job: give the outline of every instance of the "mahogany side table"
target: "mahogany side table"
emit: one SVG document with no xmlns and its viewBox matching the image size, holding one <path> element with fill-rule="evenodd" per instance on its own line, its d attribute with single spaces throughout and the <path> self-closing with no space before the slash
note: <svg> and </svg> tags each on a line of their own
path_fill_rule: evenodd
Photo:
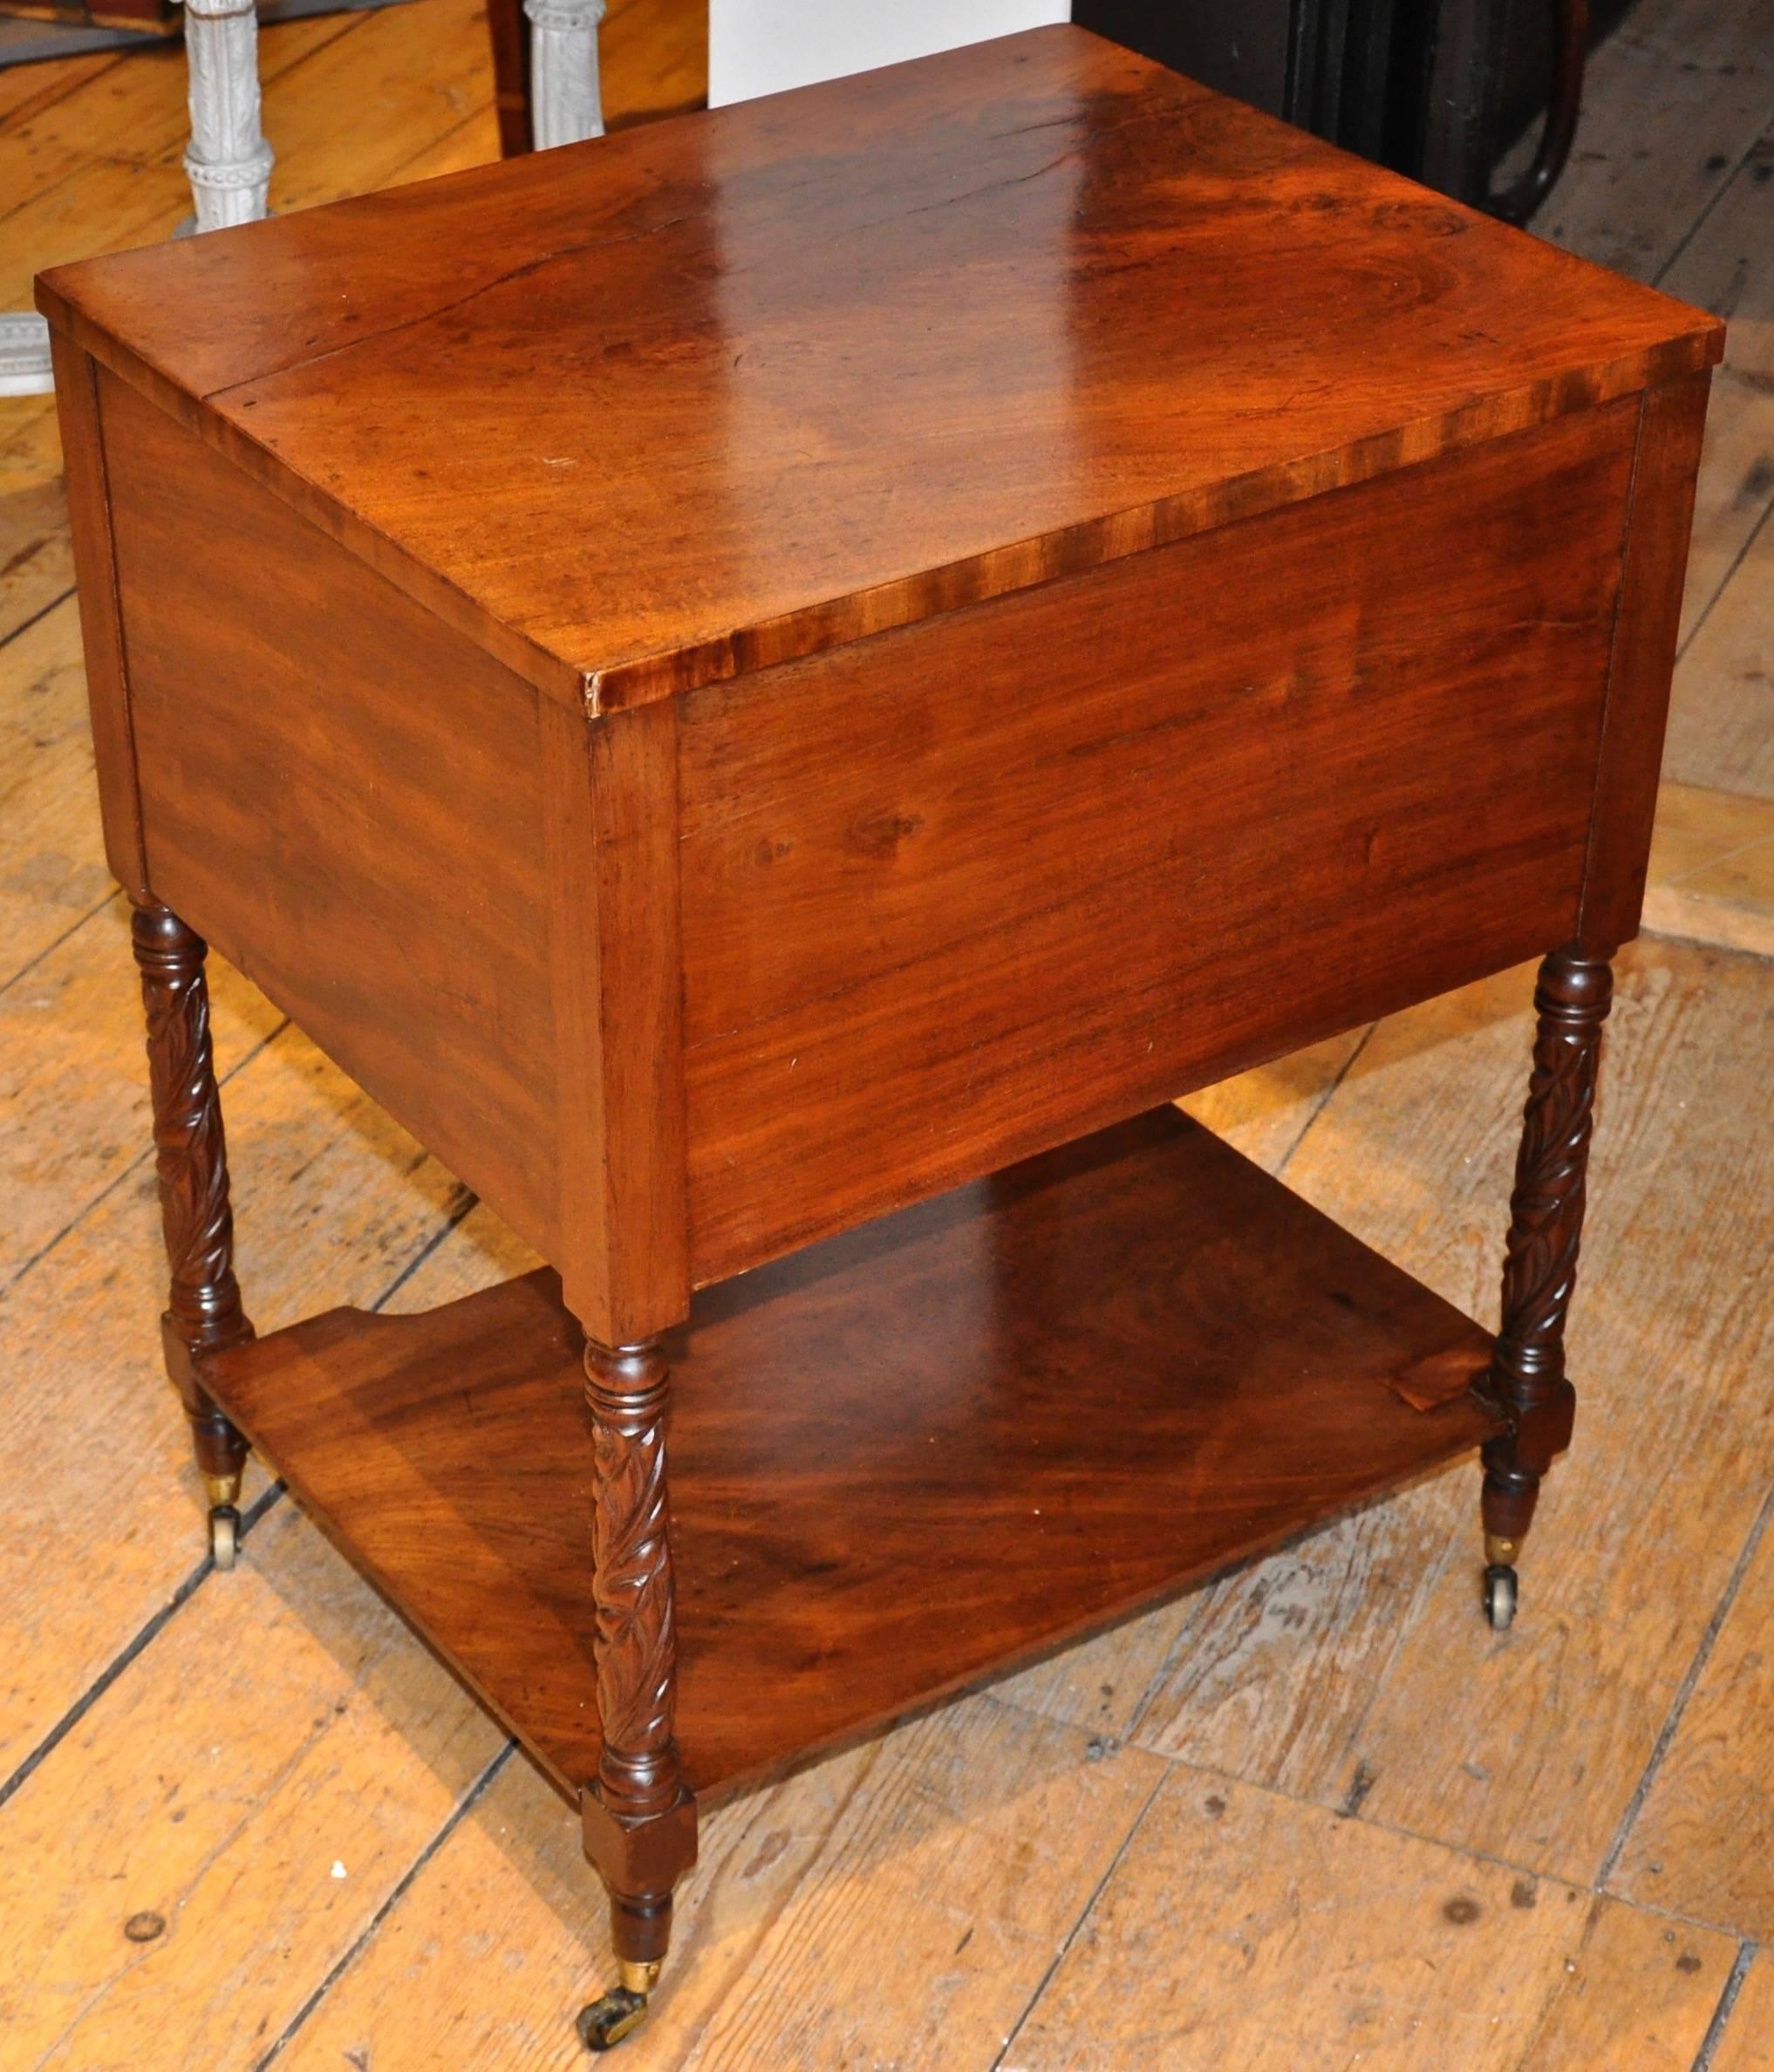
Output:
<svg viewBox="0 0 1774 2072">
<path fill-rule="evenodd" d="M 1443 1460 L 1482 1446 L 1490 1615 L 1506 1625 L 1539 1480 L 1572 1429 L 1563 1353 L 1611 955 L 1637 928 L 1705 395 L 1721 326 L 1066 27 L 48 276 L 109 859 L 135 904 L 172 1287 L 165 1346 L 211 1484 L 221 1566 L 249 1441 L 582 1809 L 587 1849 L 610 1887 L 622 1981 L 581 2018 L 599 2048 L 645 2014 L 700 1806 L 1161 1597 Z M 1495 1339 L 1165 1104 L 1187 1089 L 1542 953 L 1537 1040 Z M 338 1310 L 256 1340 L 231 1271 L 229 1185 L 205 1012 L 205 941 L 238 965 L 551 1263 L 549 1268 L 413 1319 Z"/>
</svg>

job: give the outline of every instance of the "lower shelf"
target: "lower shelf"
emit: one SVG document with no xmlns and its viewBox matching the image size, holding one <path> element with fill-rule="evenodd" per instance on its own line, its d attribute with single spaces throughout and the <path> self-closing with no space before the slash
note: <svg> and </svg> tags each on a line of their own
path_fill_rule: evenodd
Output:
<svg viewBox="0 0 1774 2072">
<path fill-rule="evenodd" d="M 1497 1427 L 1468 1387 L 1489 1356 L 1487 1334 L 1195 1124 L 1168 1108 L 832 1240 L 700 1296 L 674 1353 L 670 1455 L 681 1668 L 678 1726 L 687 1782 L 704 1803 L 1101 1626 L 1477 1445 Z M 575 1326 L 545 1270 L 417 1317 L 334 1311 L 208 1361 L 205 1382 L 312 1513 L 570 1793 L 595 1774 L 598 1749 L 589 1546 L 590 1454 Z"/>
</svg>

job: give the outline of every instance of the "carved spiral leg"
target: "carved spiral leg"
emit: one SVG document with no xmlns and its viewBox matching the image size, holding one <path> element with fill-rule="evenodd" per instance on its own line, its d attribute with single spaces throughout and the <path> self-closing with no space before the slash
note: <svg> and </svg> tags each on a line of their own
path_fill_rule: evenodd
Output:
<svg viewBox="0 0 1774 2072">
<path fill-rule="evenodd" d="M 163 1232 L 171 1271 L 168 1305 L 161 1322 L 167 1370 L 182 1400 L 211 1501 L 212 1544 L 221 1566 L 231 1565 L 238 1520 L 236 1507 L 248 1445 L 197 1380 L 198 1359 L 252 1337 L 232 1266 L 233 1234 L 223 1128 L 209 1030 L 204 942 L 167 909 L 152 905 L 136 909 L 132 928 L 134 955 L 141 973 Z"/>
<path fill-rule="evenodd" d="M 1518 1553 L 1533 1517 L 1542 1477 L 1572 1437 L 1575 1399 L 1565 1370 L 1564 1332 L 1577 1272 L 1602 1030 L 1612 1000 L 1612 970 L 1607 958 L 1583 957 L 1573 948 L 1552 953 L 1542 964 L 1535 999 L 1539 1026 L 1513 1194 L 1503 1286 L 1502 1318 L 1486 1390 L 1508 1420 L 1510 1429 L 1485 1445 L 1483 1514 L 1486 1541 L 1486 1598 L 1493 1625 L 1505 1627 L 1514 1612 Z"/>
<path fill-rule="evenodd" d="M 695 1807 L 683 1787 L 673 1731 L 677 1666 L 665 1457 L 668 1370 L 657 1344 L 607 1348 L 590 1342 L 585 1353 L 586 1394 L 592 1417 L 595 1466 L 594 1541 L 597 1679 L 603 1741 L 597 1778 L 582 1797 L 586 1850 L 608 1885 L 621 1984 L 581 2013 L 578 2028 L 588 2048 L 604 2050 L 639 2027 L 669 1944 L 674 1884 L 696 1859 Z"/>
</svg>

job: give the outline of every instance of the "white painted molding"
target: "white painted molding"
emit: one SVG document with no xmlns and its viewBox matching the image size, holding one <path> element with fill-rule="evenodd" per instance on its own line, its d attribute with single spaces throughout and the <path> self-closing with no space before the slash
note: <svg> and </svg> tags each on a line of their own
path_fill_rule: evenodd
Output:
<svg viewBox="0 0 1774 2072">
<path fill-rule="evenodd" d="M 267 214 L 267 189 L 274 156 L 262 132 L 256 17 L 252 0 L 185 0 L 185 31 L 191 136 L 183 163 L 193 189 L 199 232 L 256 221 Z"/>
<path fill-rule="evenodd" d="M 605 12 L 604 0 L 524 0 L 524 10 L 531 26 L 531 77 L 534 145 L 538 151 L 604 135 L 597 31 Z"/>
<path fill-rule="evenodd" d="M 48 327 L 44 318 L 30 312 L 0 314 L 0 395 L 23 395 L 49 392 L 53 387 Z"/>
</svg>

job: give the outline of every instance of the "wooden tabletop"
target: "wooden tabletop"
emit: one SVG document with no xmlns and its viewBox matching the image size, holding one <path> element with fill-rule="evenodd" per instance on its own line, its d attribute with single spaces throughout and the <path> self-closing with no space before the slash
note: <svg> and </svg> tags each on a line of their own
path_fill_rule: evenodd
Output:
<svg viewBox="0 0 1774 2072">
<path fill-rule="evenodd" d="M 1072 27 L 1058 27 L 194 240 L 56 269 L 39 281 L 40 306 L 117 373 L 152 393 L 413 595 L 556 696 L 599 710 L 634 704 L 1088 566 L 1581 408 L 1716 360 L 1717 320 L 1545 246 Z"/>
</svg>

